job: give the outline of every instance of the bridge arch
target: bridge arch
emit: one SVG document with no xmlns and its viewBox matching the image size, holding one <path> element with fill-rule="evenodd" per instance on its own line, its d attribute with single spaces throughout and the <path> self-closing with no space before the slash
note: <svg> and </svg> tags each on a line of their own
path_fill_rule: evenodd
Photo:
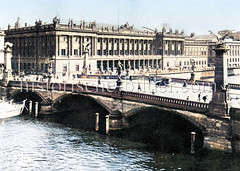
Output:
<svg viewBox="0 0 240 171">
<path fill-rule="evenodd" d="M 72 96 L 86 97 L 84 98 L 94 101 L 101 106 L 107 111 L 108 111 L 108 115 L 109 114 L 113 111 L 111 109 L 99 100 L 90 96 L 83 94 L 64 94 L 57 97 L 57 98 L 53 100 L 53 106 L 57 106 L 55 105 L 64 99 L 67 98 L 68 98 Z"/>
<path fill-rule="evenodd" d="M 41 104 L 41 103 L 44 99 L 44 98 L 39 92 L 35 91 L 20 90 L 18 89 L 19 90 L 14 90 L 10 95 L 10 99 L 13 99 L 17 102 L 22 101 L 26 99 L 25 107 L 23 111 L 23 114 L 30 114 L 30 105 L 29 101 L 33 101 L 31 103 L 31 107 L 32 109 L 31 114 L 35 114 L 35 113 L 37 109 L 38 113 L 40 112 L 42 107 Z M 38 102 L 37 108 L 36 110 L 36 106 L 35 102 Z"/>
<path fill-rule="evenodd" d="M 172 152 L 189 152 L 191 144 L 191 132 L 196 132 L 197 149 L 201 149 L 203 146 L 203 141 L 206 130 L 204 126 L 187 116 L 181 113 L 174 110 L 170 110 L 158 107 L 152 106 L 147 107 L 141 107 L 130 111 L 124 114 L 125 121 L 128 126 L 124 131 L 129 135 L 125 135 L 126 137 L 133 136 L 137 141 L 141 141 L 150 145 L 163 151 Z"/>
<path fill-rule="evenodd" d="M 10 96 L 10 98 L 15 100 L 16 101 L 21 101 L 25 99 L 30 100 L 37 102 L 41 102 L 45 99 L 44 98 L 40 93 L 36 91 L 32 91 L 20 90 L 19 89 L 14 91 L 13 92 Z"/>
<path fill-rule="evenodd" d="M 86 95 L 80 94 L 63 94 L 55 99 L 53 102 L 52 106 L 54 111 L 53 116 L 57 121 L 66 125 L 69 125 L 73 127 L 82 128 L 86 130 L 95 130 L 96 120 L 96 113 L 99 113 L 99 131 L 104 133 L 106 128 L 106 115 L 110 114 L 110 109 L 106 108 L 106 106 L 103 106 L 100 102 L 93 98 Z"/>
</svg>

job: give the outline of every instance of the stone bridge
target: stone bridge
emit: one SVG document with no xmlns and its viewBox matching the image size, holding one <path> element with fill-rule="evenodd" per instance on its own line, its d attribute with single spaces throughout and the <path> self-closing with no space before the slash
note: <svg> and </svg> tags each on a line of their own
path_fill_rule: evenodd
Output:
<svg viewBox="0 0 240 171">
<path fill-rule="evenodd" d="M 209 111 L 209 104 L 205 103 L 177 99 L 133 92 L 120 91 L 117 89 L 110 89 L 84 85 L 80 84 L 55 83 L 41 82 L 32 82 L 10 81 L 6 87 L 2 86 L 1 89 L 1 95 L 14 98 L 17 100 L 22 100 L 25 98 L 39 104 L 37 109 L 40 115 L 40 116 L 75 109 L 79 111 L 85 110 L 89 107 L 89 112 L 93 113 L 95 130 L 103 130 L 110 134 L 116 131 L 127 129 L 135 126 L 150 118 L 154 119 L 153 115 L 154 111 L 158 111 L 159 115 L 163 115 L 168 114 L 172 116 L 174 115 L 191 124 L 203 134 L 203 146 L 228 151 L 239 151 L 240 143 L 239 144 L 240 136 L 239 109 L 231 109 L 231 115 L 228 117 L 221 117 L 213 115 Z M 146 119 L 132 119 L 140 113 L 148 115 Z M 70 100 L 73 96 L 77 99 L 81 99 L 78 104 L 74 104 L 74 100 Z"/>
</svg>

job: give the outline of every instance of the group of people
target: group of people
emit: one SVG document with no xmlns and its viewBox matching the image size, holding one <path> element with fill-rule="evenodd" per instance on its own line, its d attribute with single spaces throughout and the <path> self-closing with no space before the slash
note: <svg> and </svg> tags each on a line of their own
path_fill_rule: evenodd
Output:
<svg viewBox="0 0 240 171">
<path fill-rule="evenodd" d="M 206 95 L 202 97 L 203 101 L 206 102 L 207 100 L 207 95 Z M 198 100 L 200 103 L 201 99 L 201 91 L 198 95 Z"/>
<path fill-rule="evenodd" d="M 206 95 L 202 97 L 203 101 L 206 102 L 208 98 L 207 99 L 207 95 Z M 198 95 L 198 100 L 200 103 L 201 99 L 201 91 Z M 189 100 L 189 96 L 187 96 L 186 100 Z"/>
</svg>

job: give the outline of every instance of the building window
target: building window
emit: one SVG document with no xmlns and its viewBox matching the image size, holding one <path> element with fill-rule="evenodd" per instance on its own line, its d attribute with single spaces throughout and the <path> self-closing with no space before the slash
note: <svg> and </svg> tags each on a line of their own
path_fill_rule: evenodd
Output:
<svg viewBox="0 0 240 171">
<path fill-rule="evenodd" d="M 75 68 L 76 71 L 80 71 L 80 69 L 79 65 L 76 65 Z"/>
<path fill-rule="evenodd" d="M 61 49 L 61 55 L 64 56 L 66 55 L 66 49 Z"/>
<path fill-rule="evenodd" d="M 113 55 L 113 51 L 111 49 L 109 52 L 110 55 Z"/>
<path fill-rule="evenodd" d="M 74 49 L 74 55 L 77 56 L 78 56 L 78 49 Z"/>
<path fill-rule="evenodd" d="M 101 55 L 101 50 L 98 50 L 97 53 L 99 55 Z"/>
<path fill-rule="evenodd" d="M 104 50 L 104 55 L 108 55 L 107 52 L 107 50 Z"/>
<path fill-rule="evenodd" d="M 63 64 L 63 72 L 67 72 L 67 64 Z"/>
<path fill-rule="evenodd" d="M 42 63 L 41 63 L 41 68 L 42 72 L 44 68 L 44 64 Z"/>
</svg>

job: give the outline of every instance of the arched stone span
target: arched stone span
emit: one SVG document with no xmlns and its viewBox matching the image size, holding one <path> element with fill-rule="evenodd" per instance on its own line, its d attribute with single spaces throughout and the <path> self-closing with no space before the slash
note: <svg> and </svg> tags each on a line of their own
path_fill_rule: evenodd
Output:
<svg viewBox="0 0 240 171">
<path fill-rule="evenodd" d="M 161 108 L 152 106 L 153 107 L 141 107 L 137 109 L 134 109 L 131 113 L 125 114 L 124 119 L 128 126 L 122 131 L 125 136 L 134 140 L 149 144 L 155 148 L 159 148 L 161 150 L 169 152 L 178 152 L 182 151 L 190 153 L 191 141 L 191 132 L 196 132 L 196 145 L 197 149 L 201 149 L 203 147 L 204 135 L 206 130 L 204 126 L 198 123 L 193 119 L 189 118 L 182 114 L 176 111 Z"/>
<path fill-rule="evenodd" d="M 204 134 L 206 133 L 206 129 L 205 125 L 200 122 L 196 121 L 192 116 L 188 116 L 187 114 L 183 114 L 182 112 L 178 112 L 177 110 L 171 109 L 167 109 L 156 106 L 145 106 L 137 108 L 136 108 L 125 113 L 123 113 L 124 118 L 127 119 L 132 116 L 139 113 L 146 111 L 144 110 L 154 109 L 162 111 L 170 112 L 169 113 L 178 115 L 179 116 L 192 124 L 201 130 Z"/>
<path fill-rule="evenodd" d="M 107 111 L 108 111 L 108 114 L 112 113 L 112 110 L 107 106 L 99 100 L 91 96 L 83 94 L 65 94 L 61 95 L 55 99 L 54 99 L 52 103 L 54 108 L 54 106 L 57 106 L 55 105 L 64 99 L 72 96 L 79 96 L 84 97 L 91 100 L 96 102 L 96 103 L 100 105 Z"/>
<path fill-rule="evenodd" d="M 37 102 L 41 102 L 45 99 L 44 98 L 39 92 L 35 92 L 23 90 L 16 90 L 10 95 L 10 99 L 14 99 L 16 101 L 21 101 L 25 99 L 29 100 L 27 101 L 31 100 Z"/>
<path fill-rule="evenodd" d="M 55 121 L 68 125 L 75 127 L 80 128 L 87 130 L 95 130 L 96 122 L 96 117 L 95 113 L 99 113 L 99 131 L 104 133 L 106 130 L 106 117 L 109 113 L 109 111 L 103 106 L 99 103 L 93 98 L 80 94 L 66 94 L 61 96 L 54 100 L 52 105 L 54 110 L 54 113 L 50 116 L 48 117 L 52 117 Z"/>
</svg>

